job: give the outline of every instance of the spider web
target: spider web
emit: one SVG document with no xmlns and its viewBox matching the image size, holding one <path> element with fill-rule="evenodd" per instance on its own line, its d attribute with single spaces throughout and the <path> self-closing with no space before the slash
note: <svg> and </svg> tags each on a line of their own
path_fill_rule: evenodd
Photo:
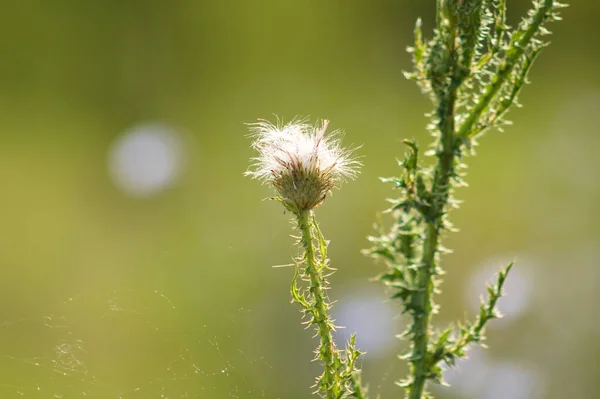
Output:
<svg viewBox="0 0 600 399">
<path fill-rule="evenodd" d="M 157 291 L 116 290 L 107 294 L 102 298 L 81 295 L 67 299 L 62 306 L 53 313 L 7 321 L 0 324 L 0 372 L 0 398 L 124 398 L 266 398 L 266 393 L 252 377 L 253 373 L 271 368 L 249 331 L 239 332 L 252 311 L 242 308 L 230 314 L 220 315 L 217 321 L 204 324 L 192 323 L 189 328 L 181 328 L 181 315 L 168 297 Z M 239 341 L 241 335 L 250 335 L 249 339 Z M 236 334 L 223 335 L 222 331 L 232 331 Z"/>
</svg>

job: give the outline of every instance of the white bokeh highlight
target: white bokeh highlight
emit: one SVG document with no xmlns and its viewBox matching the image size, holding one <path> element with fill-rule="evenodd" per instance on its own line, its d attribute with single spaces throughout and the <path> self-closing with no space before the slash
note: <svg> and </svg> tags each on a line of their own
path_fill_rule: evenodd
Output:
<svg viewBox="0 0 600 399">
<path fill-rule="evenodd" d="M 460 393 L 460 397 L 472 399 L 539 399 L 543 397 L 545 382 L 537 370 L 524 364 L 515 362 L 494 362 L 488 355 L 485 349 L 478 346 L 469 346 L 468 358 L 458 360 L 454 368 L 444 367 L 444 379 L 451 387 L 436 386 L 440 392 L 451 390 L 456 393 Z"/>
<path fill-rule="evenodd" d="M 361 350 L 367 352 L 370 358 L 388 355 L 390 350 L 394 348 L 397 342 L 396 336 L 396 313 L 388 299 L 380 291 L 368 286 L 359 285 L 347 288 L 347 295 L 343 295 L 339 302 L 333 308 L 333 316 L 336 325 L 344 327 L 336 330 L 336 339 L 341 346 L 350 339 L 351 335 L 356 333 L 356 346 Z"/>
<path fill-rule="evenodd" d="M 134 126 L 126 131 L 113 142 L 108 155 L 108 167 L 110 175 L 115 185 L 125 194 L 136 197 L 148 197 L 158 194 L 172 185 L 178 179 L 183 167 L 183 148 L 181 135 L 177 130 L 167 125 L 156 123 L 148 123 Z"/>
<path fill-rule="evenodd" d="M 541 399 L 543 396 L 543 380 L 537 371 L 522 364 L 505 362 L 492 365 L 488 370 L 483 391 L 476 397 L 480 399 Z"/>
</svg>

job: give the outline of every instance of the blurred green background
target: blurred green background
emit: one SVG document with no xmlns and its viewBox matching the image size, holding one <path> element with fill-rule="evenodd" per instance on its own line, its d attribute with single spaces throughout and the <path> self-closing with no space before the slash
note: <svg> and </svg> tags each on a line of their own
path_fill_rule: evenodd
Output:
<svg viewBox="0 0 600 399">
<path fill-rule="evenodd" d="M 394 383 L 407 371 L 396 355 L 405 348 L 394 337 L 405 323 L 378 284 L 367 281 L 383 269 L 360 254 L 376 216 L 392 191 L 377 178 L 398 173 L 395 159 L 405 152 L 400 139 L 414 137 L 425 147 L 428 101 L 400 72 L 412 68 L 404 48 L 410 44 L 414 20 L 421 15 L 429 33 L 434 13 L 434 1 L 66 1 L 2 1 L 0 20 L 0 221 L 0 398 L 307 398 L 320 366 L 310 362 L 316 342 L 301 326 L 298 308 L 289 303 L 290 268 L 273 269 L 271 265 L 286 264 L 295 253 L 289 220 L 278 203 L 261 202 L 271 191 L 242 176 L 252 155 L 244 124 L 275 115 L 287 120 L 297 115 L 331 119 L 331 127 L 346 130 L 345 142 L 361 144 L 364 166 L 359 179 L 343 186 L 317 211 L 337 273 L 333 278 L 335 310 L 342 340 L 351 331 L 359 332 L 359 346 L 368 351 L 362 367 L 372 392 L 385 398 L 402 397 Z M 489 350 L 474 350 L 470 360 L 446 375 L 453 388 L 433 388 L 437 398 L 518 399 L 597 398 L 600 394 L 600 293 L 600 161 L 596 151 L 600 147 L 599 2 L 579 0 L 563 12 L 565 21 L 551 26 L 553 43 L 540 57 L 520 100 L 526 107 L 510 112 L 515 125 L 502 134 L 492 132 L 483 138 L 476 157 L 468 158 L 468 187 L 456 193 L 466 203 L 451 215 L 461 233 L 450 235 L 445 243 L 456 252 L 442 258 L 447 274 L 439 302 L 443 306 L 438 323 L 473 316 L 479 294 L 500 266 L 514 258 L 518 262 L 500 305 L 507 317 L 489 328 Z M 530 3 L 510 1 L 510 19 L 515 25 Z"/>
</svg>

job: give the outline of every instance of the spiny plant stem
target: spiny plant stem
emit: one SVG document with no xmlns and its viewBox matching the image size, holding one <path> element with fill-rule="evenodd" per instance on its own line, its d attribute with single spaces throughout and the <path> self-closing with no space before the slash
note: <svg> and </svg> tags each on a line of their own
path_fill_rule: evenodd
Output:
<svg viewBox="0 0 600 399">
<path fill-rule="evenodd" d="M 293 300 L 301 305 L 303 313 L 309 317 L 308 324 L 317 326 L 317 334 L 321 340 L 316 353 L 316 359 L 323 361 L 324 371 L 317 381 L 318 391 L 324 394 L 326 399 L 338 399 L 352 397 L 358 399 L 367 399 L 367 390 L 361 385 L 360 370 L 355 362 L 363 353 L 356 349 L 354 334 L 350 339 L 342 355 L 340 351 L 336 346 L 333 337 L 335 327 L 329 315 L 330 306 L 325 291 L 328 287 L 325 271 L 332 270 L 327 264 L 327 243 L 322 234 L 312 211 L 308 210 L 295 210 L 298 226 L 301 233 L 300 243 L 304 251 L 297 264 L 304 264 L 303 276 L 309 287 L 302 291 L 297 284 L 299 268 L 297 267 L 291 290 Z M 318 243 L 318 256 L 317 251 L 314 243 Z"/>
<path fill-rule="evenodd" d="M 417 285 L 419 292 L 412 296 L 412 305 L 414 308 L 414 329 L 413 346 L 410 359 L 412 364 L 411 369 L 413 380 L 408 390 L 411 399 L 420 399 L 427 378 L 427 374 L 428 357 L 427 348 L 429 340 L 429 327 L 431 311 L 431 299 L 430 295 L 432 290 L 431 271 L 431 266 L 434 262 L 435 252 L 438 234 L 434 225 L 428 227 L 425 252 L 418 274 L 417 281 Z"/>
<path fill-rule="evenodd" d="M 480 311 L 475 322 L 471 326 L 467 325 L 462 328 L 462 332 L 459 340 L 452 344 L 454 345 L 446 351 L 436 351 L 430 359 L 430 366 L 433 366 L 442 360 L 443 355 L 447 358 L 450 363 L 457 357 L 464 352 L 465 348 L 472 342 L 481 342 L 484 337 L 483 332 L 487 322 L 492 319 L 501 317 L 496 308 L 496 304 L 502 295 L 502 290 L 508 274 L 514 263 L 515 262 L 511 262 L 502 270 L 498 274 L 496 285 L 488 285 L 488 298 L 487 302 L 482 300 L 480 304 Z"/>
<path fill-rule="evenodd" d="M 490 103 L 503 86 L 507 78 L 513 70 L 522 56 L 542 24 L 546 21 L 550 12 L 556 5 L 554 0 L 545 0 L 542 4 L 538 6 L 533 17 L 527 25 L 523 24 L 518 31 L 513 34 L 507 53 L 506 57 L 499 67 L 490 84 L 486 87 L 485 91 L 474 108 L 467 119 L 462 125 L 457 135 L 459 139 L 463 139 L 473 137 L 481 132 L 484 129 L 473 129 L 479 119 L 488 108 Z M 498 24 L 495 29 L 500 29 Z M 512 102 L 506 106 L 512 105 Z"/>
<path fill-rule="evenodd" d="M 311 323 L 316 324 L 320 341 L 317 357 L 323 361 L 324 367 L 324 372 L 320 381 L 321 389 L 325 390 L 327 399 L 336 399 L 341 396 L 339 380 L 340 379 L 339 372 L 341 361 L 333 339 L 332 333 L 334 329 L 333 324 L 328 314 L 328 306 L 324 290 L 326 288 L 323 275 L 324 263 L 318 261 L 315 253 L 314 240 L 311 226 L 312 212 L 308 210 L 299 211 L 298 218 L 298 227 L 301 232 L 301 244 L 305 252 L 303 258 L 305 265 L 305 276 L 309 278 L 310 284 L 308 291 L 310 295 L 312 319 Z"/>
<path fill-rule="evenodd" d="M 436 273 L 436 263 L 439 250 L 439 242 L 440 232 L 443 227 L 443 219 L 448 205 L 450 180 L 452 175 L 455 155 L 454 148 L 454 108 L 457 85 L 453 81 L 440 101 L 437 111 L 439 120 L 438 127 L 440 134 L 441 151 L 438 151 L 438 164 L 435 168 L 432 190 L 433 198 L 429 215 L 426 219 L 425 238 L 423 243 L 422 258 L 418 269 L 417 282 L 418 291 L 412 297 L 414 324 L 414 339 L 411 357 L 413 381 L 409 389 L 409 399 L 421 399 L 426 381 L 428 377 L 429 363 L 428 345 L 430 338 L 430 321 L 434 305 L 431 297 L 434 289 L 434 281 L 433 277 Z"/>
</svg>

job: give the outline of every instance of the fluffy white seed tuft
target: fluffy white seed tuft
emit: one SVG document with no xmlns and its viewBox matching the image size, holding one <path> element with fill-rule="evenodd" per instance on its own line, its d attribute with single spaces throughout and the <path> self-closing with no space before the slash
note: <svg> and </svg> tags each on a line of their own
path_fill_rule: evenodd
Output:
<svg viewBox="0 0 600 399">
<path fill-rule="evenodd" d="M 258 153 L 246 175 L 272 185 L 286 204 L 293 210 L 310 210 L 322 203 L 330 190 L 344 180 L 353 178 L 357 175 L 360 164 L 353 155 L 355 148 L 344 148 L 341 144 L 342 131 L 335 131 L 327 135 L 325 134 L 328 124 L 327 119 L 314 126 L 301 121 L 292 121 L 286 124 L 275 125 L 265 120 L 260 120 L 250 126 L 251 136 L 254 140 L 252 146 Z"/>
</svg>

